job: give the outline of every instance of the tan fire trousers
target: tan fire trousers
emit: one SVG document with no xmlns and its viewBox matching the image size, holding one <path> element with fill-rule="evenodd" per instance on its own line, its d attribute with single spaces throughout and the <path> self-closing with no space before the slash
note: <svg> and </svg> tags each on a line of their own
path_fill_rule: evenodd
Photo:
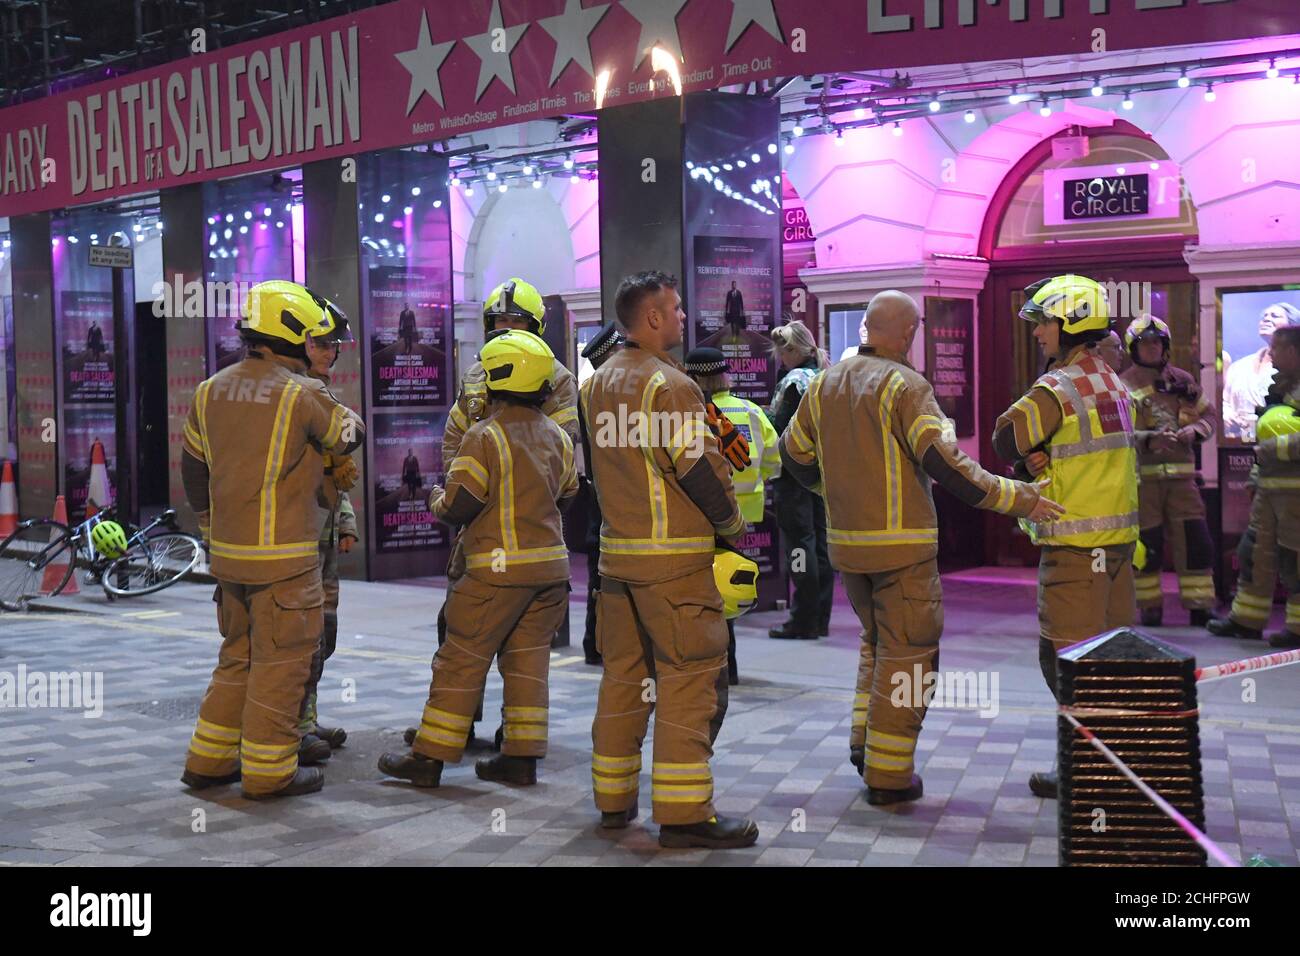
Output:
<svg viewBox="0 0 1300 956">
<path fill-rule="evenodd" d="M 705 568 L 672 580 L 651 584 L 630 584 L 603 577 L 597 607 L 596 639 L 604 669 L 592 731 L 593 744 L 592 773 L 595 804 L 603 812 L 626 810 L 637 805 L 642 748 L 652 710 L 655 718 L 652 776 L 653 821 L 660 824 L 678 825 L 702 822 L 713 817 L 712 743 L 725 715 L 728 634 L 722 604 L 711 569 Z"/>
<path fill-rule="evenodd" d="M 1207 522 L 1204 503 L 1194 476 L 1163 478 L 1143 478 L 1139 487 L 1141 539 L 1146 548 L 1146 562 L 1134 581 L 1138 606 L 1142 608 L 1163 607 L 1160 577 L 1164 564 L 1164 548 L 1167 542 L 1172 549 L 1182 605 L 1188 609 L 1208 609 L 1214 607 L 1215 599 L 1213 576 L 1214 548 Z"/>
<path fill-rule="evenodd" d="M 503 754 L 514 756 L 544 757 L 547 749 L 549 696 L 548 683 L 551 640 L 564 616 L 568 597 L 565 584 L 524 586 L 489 585 L 467 574 L 454 581 L 446 605 L 447 639 L 433 657 L 431 684 L 413 750 L 421 755 L 453 763 L 461 759 L 494 656 L 503 681 Z"/>
<path fill-rule="evenodd" d="M 263 586 L 219 581 L 218 622 L 223 641 L 217 666 L 203 699 L 187 758 L 186 769 L 206 776 L 222 776 L 240 767 L 244 793 L 263 795 L 284 788 L 298 770 L 299 717 L 312 660 L 321 639 L 323 627 L 323 594 L 318 567 L 295 577 Z"/>
<path fill-rule="evenodd" d="M 1057 694 L 1056 655 L 1064 648 L 1107 631 L 1133 624 L 1136 602 L 1132 559 L 1135 545 L 1131 543 L 1095 549 L 1045 545 L 1041 550 L 1038 580 L 1038 614 L 1040 629 L 1039 656 L 1042 673 L 1053 695 Z"/>
<path fill-rule="evenodd" d="M 1286 609 L 1286 631 L 1300 635 L 1300 574 L 1297 569 L 1297 555 L 1300 550 L 1300 494 L 1260 489 L 1255 492 L 1247 530 L 1238 547 L 1239 571 L 1238 588 L 1232 604 L 1230 619 L 1245 627 L 1262 631 L 1271 616 L 1277 578 L 1279 574 L 1288 595 Z"/>
<path fill-rule="evenodd" d="M 914 770 L 914 753 L 927 707 L 927 676 L 937 671 L 940 639 L 944 623 L 941 586 L 934 558 L 914 565 L 879 573 L 841 573 L 844 587 L 863 628 L 850 745 L 865 747 L 864 781 L 872 788 L 899 789 L 909 786 Z"/>
</svg>

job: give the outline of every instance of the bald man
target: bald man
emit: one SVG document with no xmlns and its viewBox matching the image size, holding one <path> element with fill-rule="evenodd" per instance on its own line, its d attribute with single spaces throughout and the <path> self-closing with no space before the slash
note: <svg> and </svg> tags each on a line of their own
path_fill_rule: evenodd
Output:
<svg viewBox="0 0 1300 956">
<path fill-rule="evenodd" d="M 923 794 L 922 779 L 914 773 L 913 756 L 937 667 L 938 645 L 943 626 L 942 597 L 936 561 L 938 534 L 930 483 L 935 480 L 966 505 L 1019 517 L 1058 516 L 1060 506 L 1041 496 L 1037 486 L 990 474 L 958 449 L 952 423 L 944 418 L 929 383 L 906 359 L 922 317 L 914 300 L 899 291 L 887 291 L 871 299 L 866 318 L 869 343 L 815 378 L 779 443 L 784 467 L 800 481 L 825 497 L 831 565 L 838 571 L 864 630 L 850 741 L 850 759 L 864 776 L 869 804 L 883 805 L 918 799 Z"/>
</svg>

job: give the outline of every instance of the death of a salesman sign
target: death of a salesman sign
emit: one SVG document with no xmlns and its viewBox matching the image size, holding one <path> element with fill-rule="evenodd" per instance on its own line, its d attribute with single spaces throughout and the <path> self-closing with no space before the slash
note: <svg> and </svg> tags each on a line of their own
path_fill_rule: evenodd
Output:
<svg viewBox="0 0 1300 956">
<path fill-rule="evenodd" d="M 379 406 L 411 405 L 445 406 L 454 398 L 448 386 L 451 375 L 449 340 L 451 321 L 449 276 L 435 269 L 410 267 L 373 267 L 369 275 L 369 322 L 374 403 Z"/>
<path fill-rule="evenodd" d="M 938 297 L 925 297 L 926 377 L 931 382 L 937 403 L 945 416 L 954 422 L 958 438 L 974 436 L 974 302 L 970 299 Z"/>
</svg>

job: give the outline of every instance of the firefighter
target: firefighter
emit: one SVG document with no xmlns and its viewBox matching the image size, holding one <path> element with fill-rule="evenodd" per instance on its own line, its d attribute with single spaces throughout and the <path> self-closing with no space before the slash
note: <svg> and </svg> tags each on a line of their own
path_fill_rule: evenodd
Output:
<svg viewBox="0 0 1300 956">
<path fill-rule="evenodd" d="M 1134 320 L 1125 333 L 1125 344 L 1133 364 L 1120 377 L 1132 397 L 1139 473 L 1140 536 L 1147 554 L 1134 583 L 1143 626 L 1161 626 L 1163 615 L 1161 584 L 1166 539 L 1172 548 L 1182 604 L 1190 613 L 1190 626 L 1206 627 L 1215 599 L 1213 576 L 1214 548 L 1200 491 L 1194 447 L 1212 436 L 1217 422 L 1211 403 L 1191 374 L 1169 364 L 1171 337 L 1166 322 L 1145 313 Z"/>
<path fill-rule="evenodd" d="M 439 786 L 444 763 L 460 761 L 494 656 L 504 682 L 503 739 L 499 756 L 475 763 L 478 778 L 521 785 L 536 784 L 536 761 L 547 753 L 548 679 L 551 639 L 565 614 L 569 565 L 560 516 L 578 490 L 572 442 L 565 431 L 542 411 L 555 383 L 557 362 L 541 337 L 521 329 L 495 332 L 482 349 L 480 362 L 486 386 L 487 414 L 462 434 L 458 454 L 447 471 L 447 487 L 433 489 L 430 508 L 441 521 L 464 527 L 462 542 L 466 571 L 453 585 L 446 607 L 448 635 L 433 659 L 429 694 L 410 753 L 384 753 L 377 764 L 382 772 L 427 787 Z"/>
<path fill-rule="evenodd" d="M 596 627 L 599 586 L 600 532 L 602 517 L 591 469 L 591 455 L 588 429 L 582 417 L 582 396 L 592 380 L 589 376 L 579 387 L 580 398 L 578 406 L 584 475 L 591 492 L 589 499 L 587 535 L 586 536 L 588 579 L 586 614 L 583 643 L 585 662 L 590 665 L 599 665 L 603 661 L 596 647 Z M 588 343 L 580 355 L 589 361 L 593 370 L 598 369 L 623 342 L 623 336 L 612 321 L 605 324 Z"/>
<path fill-rule="evenodd" d="M 1272 611 L 1276 580 L 1279 574 L 1288 594 L 1284 630 L 1270 635 L 1269 644 L 1280 649 L 1300 646 L 1300 574 L 1297 569 L 1300 548 L 1300 326 L 1276 328 L 1269 346 L 1275 379 L 1256 424 L 1256 464 L 1251 476 L 1255 486 L 1248 528 L 1238 547 L 1240 573 L 1237 592 L 1227 618 L 1210 620 L 1206 629 L 1219 636 L 1259 639 Z"/>
<path fill-rule="evenodd" d="M 320 511 L 316 496 L 324 477 L 321 451 L 345 456 L 364 439 L 364 424 L 318 381 L 307 377 L 306 338 L 350 341 L 346 317 L 333 304 L 296 283 L 277 280 L 258 284 L 250 291 L 238 329 L 247 349 L 246 358 L 199 384 L 185 425 L 182 473 L 186 493 L 209 547 L 223 644 L 212 680 L 203 698 L 182 781 L 194 790 L 242 779 L 243 793 L 251 798 L 310 793 L 323 787 L 323 769 L 299 766 L 299 718 L 313 657 L 322 639 L 324 602 L 319 564 Z"/>
<path fill-rule="evenodd" d="M 751 820 L 726 818 L 714 811 L 711 730 L 721 723 L 720 672 L 725 669 L 727 640 L 722 599 L 713 577 L 715 536 L 732 541 L 745 531 L 723 457 L 709 431 L 702 393 L 667 352 L 681 344 L 684 316 L 675 278 L 651 270 L 624 278 L 615 295 L 616 313 L 628 339 L 595 373 L 584 395 L 583 415 L 590 433 L 593 471 L 603 513 L 597 641 L 605 664 L 593 726 L 592 776 L 595 801 L 605 828 L 623 828 L 637 815 L 642 746 L 652 709 L 655 715 L 652 804 L 661 846 L 731 848 L 753 845 L 759 830 Z"/>
<path fill-rule="evenodd" d="M 322 452 L 324 476 L 317 498 L 324 518 L 319 543 L 319 562 L 324 600 L 323 610 L 324 628 L 321 643 L 313 658 L 299 723 L 303 734 L 300 750 L 300 763 L 312 763 L 327 759 L 332 751 L 342 746 L 348 736 L 343 728 L 322 726 L 317 721 L 317 690 L 325 662 L 335 651 L 337 642 L 339 585 L 338 553 L 348 553 L 358 538 L 356 517 L 348 493 L 358 478 L 358 469 L 352 457 Z M 329 386 L 332 369 L 338 358 L 340 344 L 338 340 L 319 343 L 309 336 L 305 342 L 309 363 L 307 375 Z"/>
<path fill-rule="evenodd" d="M 700 388 L 707 402 L 712 402 L 718 416 L 727 418 L 747 444 L 749 465 L 739 469 L 733 468 L 732 479 L 733 487 L 742 516 L 750 524 L 760 524 L 764 518 L 765 482 L 780 474 L 780 458 L 777 446 L 777 433 L 761 408 L 752 402 L 731 394 L 730 367 L 722 351 L 716 348 L 703 347 L 694 349 L 685 356 L 685 370 Z M 733 615 L 727 618 L 728 636 L 728 681 L 731 686 L 739 683 Z"/>
<path fill-rule="evenodd" d="M 489 295 L 483 307 L 484 339 L 495 330 L 506 329 L 526 330 L 542 337 L 545 329 L 545 306 L 541 295 L 535 287 L 519 278 L 512 278 L 495 287 Z M 482 362 L 475 362 L 463 376 L 456 401 L 450 410 L 442 440 L 442 464 L 444 477 L 458 454 L 461 440 L 469 426 L 486 414 L 486 380 Z M 572 442 L 578 442 L 577 397 L 576 378 L 557 358 L 553 387 L 542 407 L 543 412 L 565 430 Z M 449 586 L 464 572 L 461 547 L 458 536 L 452 547 L 447 571 Z M 447 624 L 444 605 L 437 618 L 439 645 L 446 640 Z M 413 738 L 415 729 L 409 729 L 407 738 Z M 481 704 L 475 720 L 481 719 Z"/>
<path fill-rule="evenodd" d="M 1035 323 L 1033 335 L 1051 366 L 1028 391 L 997 419 L 993 438 L 994 450 L 1002 457 L 1047 478 L 1047 491 L 1066 508 L 1063 519 L 1025 524 L 1032 540 L 1041 547 L 1038 581 L 1039 653 L 1041 671 L 1053 695 L 1057 693 L 1056 654 L 1062 647 L 1133 622 L 1135 599 L 1132 559 L 1138 536 L 1137 467 L 1129 392 L 1116 373 L 1088 346 L 1105 338 L 1112 325 L 1104 289 L 1091 278 L 1065 274 L 1029 285 L 1020 317 Z M 1031 774 L 1030 789 L 1038 797 L 1056 798 L 1058 780 L 1054 771 Z"/>
<path fill-rule="evenodd" d="M 966 505 L 1012 515 L 1046 519 L 1061 511 L 1033 485 L 990 474 L 959 450 L 951 423 L 944 418 L 928 382 L 906 358 L 922 318 L 914 300 L 902 292 L 884 291 L 873 297 L 866 314 L 870 343 L 813 379 L 779 443 L 784 470 L 826 501 L 830 563 L 839 572 L 864 632 L 850 746 L 851 760 L 863 775 L 869 804 L 885 805 L 918 799 L 923 795 L 922 778 L 914 773 L 914 753 L 928 702 L 927 690 L 936 671 L 943 616 L 941 588 L 937 567 L 938 531 L 930 481 L 936 481 Z"/>
</svg>

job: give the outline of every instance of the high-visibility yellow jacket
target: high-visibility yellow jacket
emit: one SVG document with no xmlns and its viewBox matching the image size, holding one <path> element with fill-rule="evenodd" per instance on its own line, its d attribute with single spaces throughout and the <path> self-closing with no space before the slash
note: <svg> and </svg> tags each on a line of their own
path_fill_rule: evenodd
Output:
<svg viewBox="0 0 1300 956">
<path fill-rule="evenodd" d="M 1139 536 L 1138 489 L 1132 403 L 1129 391 L 1105 362 L 1081 345 L 1041 378 L 997 420 L 993 441 L 998 454 L 1010 459 L 1023 458 L 1034 450 L 1044 449 L 1049 456 L 1045 494 L 1066 508 L 1060 520 L 1024 525 L 1036 544 L 1088 548 L 1135 542 Z"/>
<path fill-rule="evenodd" d="M 292 577 L 316 566 L 322 519 L 317 496 L 324 476 L 321 450 L 345 455 L 364 440 L 364 422 L 332 395 L 324 384 L 307 376 L 304 363 L 256 347 L 243 359 L 198 385 L 184 431 L 182 473 L 187 495 L 199 518 L 201 530 L 210 538 L 212 574 L 220 580 L 251 584 L 270 583 Z"/>
<path fill-rule="evenodd" d="M 583 413 L 592 454 L 591 470 L 602 512 L 600 573 L 619 581 L 640 584 L 667 581 L 713 565 L 715 534 L 734 539 L 746 529 L 737 505 L 727 465 L 709 428 L 702 392 L 675 361 L 663 353 L 629 342 L 599 367 L 583 392 Z"/>
<path fill-rule="evenodd" d="M 764 482 L 780 474 L 780 459 L 777 433 L 762 409 L 754 403 L 723 390 L 713 393 L 712 400 L 718 408 L 744 436 L 749 444 L 750 466 L 744 470 L 732 472 L 732 484 L 742 515 L 748 523 L 762 522 L 764 507 Z"/>
<path fill-rule="evenodd" d="M 1269 493 L 1300 494 L 1300 385 L 1289 381 L 1278 381 L 1268 395 L 1269 407 L 1260 417 L 1257 425 L 1256 464 L 1253 473 L 1257 488 Z"/>
<path fill-rule="evenodd" d="M 561 513 L 578 490 L 572 443 L 565 431 L 538 409 L 502 401 L 492 403 L 488 416 L 472 424 L 461 440 L 459 454 L 448 470 L 446 488 L 430 495 L 430 510 L 446 523 L 466 527 L 462 540 L 467 574 L 485 583 L 516 586 L 554 584 L 570 580 L 568 552 L 564 542 Z"/>
</svg>

